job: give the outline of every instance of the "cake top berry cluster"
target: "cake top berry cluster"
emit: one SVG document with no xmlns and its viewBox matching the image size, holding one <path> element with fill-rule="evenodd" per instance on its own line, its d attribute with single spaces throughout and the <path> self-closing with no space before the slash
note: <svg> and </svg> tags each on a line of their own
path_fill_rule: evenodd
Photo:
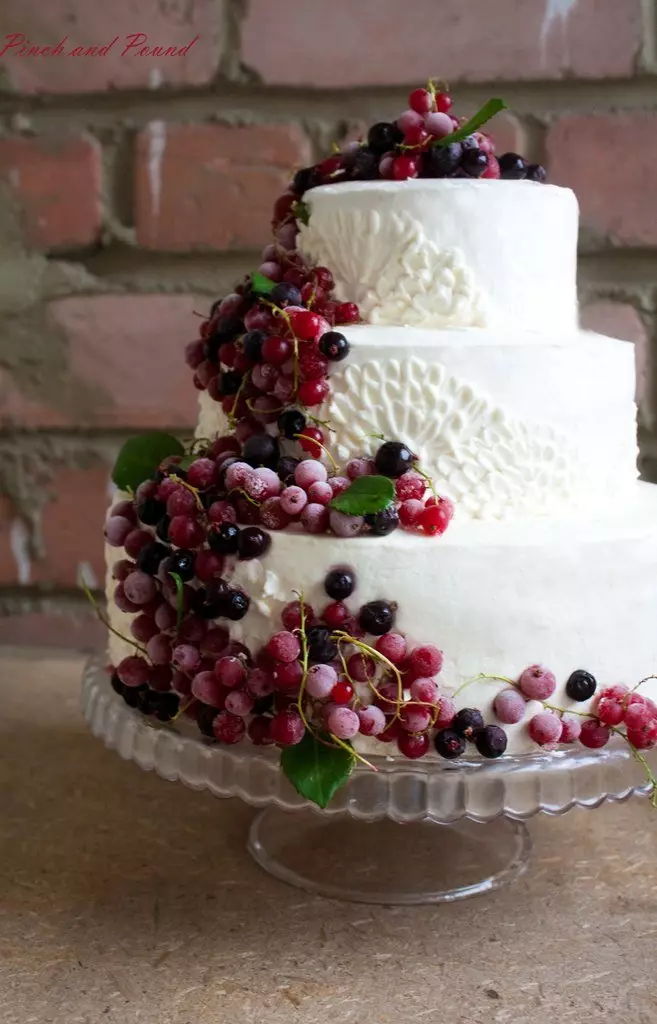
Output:
<svg viewBox="0 0 657 1024">
<path fill-rule="evenodd" d="M 318 164 L 301 169 L 294 176 L 291 189 L 300 199 L 308 190 L 318 186 L 349 181 L 387 180 L 402 181 L 415 178 L 523 179 L 543 183 L 546 179 L 545 169 L 540 165 L 530 163 L 517 153 L 509 152 L 497 157 L 493 137 L 480 129 L 497 113 L 507 106 L 501 99 L 491 99 L 470 119 L 454 116 L 452 97 L 446 89 L 439 91 L 431 80 L 427 87 L 413 90 L 408 97 L 408 107 L 395 121 L 374 123 L 369 130 L 365 140 L 350 143 Z"/>
</svg>

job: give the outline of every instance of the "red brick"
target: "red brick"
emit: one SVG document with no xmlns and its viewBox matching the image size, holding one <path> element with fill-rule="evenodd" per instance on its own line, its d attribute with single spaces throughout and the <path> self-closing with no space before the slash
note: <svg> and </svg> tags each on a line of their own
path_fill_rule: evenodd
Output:
<svg viewBox="0 0 657 1024">
<path fill-rule="evenodd" d="M 9 185 L 20 207 L 25 239 L 28 246 L 43 250 L 70 248 L 89 245 L 97 239 L 101 225 L 101 160 L 99 142 L 87 136 L 75 137 L 25 137 L 0 138 L 0 178 Z"/>
<path fill-rule="evenodd" d="M 649 339 L 645 324 L 635 307 L 627 303 L 604 300 L 599 300 L 589 304 L 581 309 L 581 323 L 584 328 L 609 336 L 632 342 L 635 346 L 637 377 L 637 402 L 641 405 L 645 401 L 647 385 L 647 358 Z"/>
<path fill-rule="evenodd" d="M 225 0 L 209 0 L 193 3 L 164 3 L 160 0 L 115 0 L 110 4 L 90 3 L 83 0 L 4 0 L 0 45 L 1 52 L 7 34 L 23 33 L 33 45 L 54 47 L 65 38 L 62 55 L 36 57 L 20 56 L 16 47 L 1 57 L 11 88 L 22 93 L 87 93 L 116 88 L 156 88 L 161 85 L 202 85 L 208 83 L 216 73 L 221 58 L 224 39 Z M 134 48 L 122 55 L 129 43 L 128 36 L 140 32 L 147 33 L 146 45 L 181 48 L 197 37 L 186 56 L 139 56 Z M 72 56 L 71 51 L 77 47 L 104 46 L 110 43 L 118 37 L 105 56 Z"/>
<path fill-rule="evenodd" d="M 197 336 L 199 321 L 194 312 L 208 309 L 209 300 L 185 295 L 133 295 L 68 298 L 51 303 L 49 312 L 54 324 L 67 334 L 70 372 L 74 381 L 85 386 L 96 399 L 83 410 L 70 409 L 73 424 L 112 427 L 141 428 L 168 427 L 189 428 L 196 423 L 197 393 L 192 384 L 192 375 L 184 361 L 184 345 Z"/>
<path fill-rule="evenodd" d="M 419 83 L 435 75 L 451 81 L 499 81 L 561 78 L 574 75 L 587 78 L 622 77 L 633 73 L 642 42 L 641 0 L 477 0 L 406 0 L 402 7 L 397 0 L 332 0 L 331 4 L 311 3 L 306 0 L 251 0 L 243 31 L 243 61 L 271 84 L 342 89 L 357 86 Z"/>
<path fill-rule="evenodd" d="M 93 650 L 102 648 L 106 644 L 107 630 L 94 615 L 92 610 L 81 606 L 79 610 L 68 612 L 22 612 L 0 618 L 0 645 L 23 646 L 31 648 L 64 648 L 80 650 Z"/>
<path fill-rule="evenodd" d="M 89 469 L 58 467 L 51 485 L 53 496 L 44 506 L 42 514 L 42 533 L 45 552 L 44 558 L 33 560 L 31 582 L 73 587 L 77 585 L 82 566 L 91 568 L 92 582 L 102 587 L 104 578 L 103 525 L 108 503 L 110 465 L 99 464 Z"/>
<path fill-rule="evenodd" d="M 573 188 L 580 202 L 583 228 L 594 236 L 607 238 L 619 245 L 640 246 L 657 244 L 657 114 L 647 113 L 562 117 L 551 128 L 547 137 L 548 168 L 551 182 Z"/>
<path fill-rule="evenodd" d="M 268 239 L 273 201 L 289 182 L 292 169 L 310 161 L 310 144 L 298 124 L 269 124 L 233 126 L 215 124 L 180 125 L 151 122 L 139 136 L 137 148 L 136 187 L 136 224 L 138 241 L 144 247 L 169 251 L 234 249 L 263 246 Z"/>
<path fill-rule="evenodd" d="M 72 424 L 70 417 L 65 416 L 60 410 L 50 407 L 47 403 L 39 401 L 28 395 L 24 391 L 13 379 L 9 372 L 0 368 L 0 426 L 5 427 L 18 426 L 24 429 L 66 427 Z"/>
<path fill-rule="evenodd" d="M 9 499 L 5 496 L 0 496 L 0 584 L 27 582 L 27 566 L 20 557 L 19 546 L 26 530 Z M 19 560 L 23 562 L 23 572 L 19 573 Z M 19 558 L 15 557 L 18 552 Z"/>
</svg>

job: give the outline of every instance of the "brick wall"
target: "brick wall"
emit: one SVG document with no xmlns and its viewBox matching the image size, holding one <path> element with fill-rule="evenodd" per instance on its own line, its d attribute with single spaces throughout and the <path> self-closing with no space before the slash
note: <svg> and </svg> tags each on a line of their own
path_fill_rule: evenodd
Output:
<svg viewBox="0 0 657 1024">
<path fill-rule="evenodd" d="M 38 46 L 102 47 L 119 37 L 103 57 L 22 57 L 16 44 L 0 60 L 0 641 L 66 642 L 84 637 L 85 605 L 74 585 L 80 565 L 102 582 L 101 524 L 112 456 L 122 439 L 139 427 L 168 426 L 184 433 L 195 421 L 195 395 L 181 359 L 182 346 L 196 330 L 193 315 L 254 265 L 254 254 L 267 239 L 270 204 L 294 167 L 368 121 L 392 116 L 403 107 L 408 88 L 431 76 L 448 78 L 463 113 L 470 113 L 491 95 L 504 95 L 514 111 L 495 125 L 503 143 L 549 165 L 551 181 L 576 188 L 582 207 L 580 282 L 584 324 L 636 344 L 643 471 L 653 479 L 657 474 L 655 298 L 657 294 L 657 13 L 653 0 L 336 0 L 117 0 L 106 6 L 73 0 L 4 0 L 0 36 L 21 34 Z M 187 48 L 179 57 L 137 55 L 142 45 Z"/>
</svg>

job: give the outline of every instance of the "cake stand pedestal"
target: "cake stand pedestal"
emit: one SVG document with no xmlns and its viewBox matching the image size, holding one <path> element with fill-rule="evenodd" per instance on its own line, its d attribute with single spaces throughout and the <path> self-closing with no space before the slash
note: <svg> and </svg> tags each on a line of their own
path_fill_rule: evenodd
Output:
<svg viewBox="0 0 657 1024">
<path fill-rule="evenodd" d="M 82 697 L 83 712 L 92 732 L 124 758 L 167 779 L 226 798 L 236 796 L 261 810 L 251 825 L 247 850 L 260 866 L 280 880 L 311 892 L 350 901 L 380 904 L 427 904 L 453 901 L 493 890 L 514 880 L 528 867 L 531 844 L 524 821 L 540 812 L 559 816 L 574 807 L 595 808 L 607 800 L 622 801 L 649 790 L 644 773 L 621 740 L 595 752 L 580 747 L 550 755 L 538 754 L 488 761 L 478 758 L 457 762 L 374 759 L 378 772 L 357 765 L 348 783 L 336 793 L 327 810 L 320 811 L 298 794 L 280 771 L 277 750 L 242 744 L 232 748 L 206 742 L 191 723 L 180 721 L 174 727 L 155 724 L 127 706 L 112 689 L 102 656 L 94 656 L 84 669 Z"/>
</svg>

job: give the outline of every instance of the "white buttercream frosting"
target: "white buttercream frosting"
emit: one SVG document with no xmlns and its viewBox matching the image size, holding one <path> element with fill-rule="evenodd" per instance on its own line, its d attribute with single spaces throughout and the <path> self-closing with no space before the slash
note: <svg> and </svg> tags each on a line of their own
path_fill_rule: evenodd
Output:
<svg viewBox="0 0 657 1024">
<path fill-rule="evenodd" d="M 396 182 L 361 182 L 324 186 L 309 191 L 304 198 L 310 212 L 308 225 L 300 225 L 298 246 L 312 263 L 329 266 L 336 280 L 336 293 L 340 300 L 357 302 L 363 319 L 372 323 L 434 327 L 507 325 L 511 327 L 537 327 L 547 320 L 555 331 L 576 326 L 576 256 L 578 221 L 578 204 L 571 190 L 528 182 L 443 179 Z"/>
</svg>

